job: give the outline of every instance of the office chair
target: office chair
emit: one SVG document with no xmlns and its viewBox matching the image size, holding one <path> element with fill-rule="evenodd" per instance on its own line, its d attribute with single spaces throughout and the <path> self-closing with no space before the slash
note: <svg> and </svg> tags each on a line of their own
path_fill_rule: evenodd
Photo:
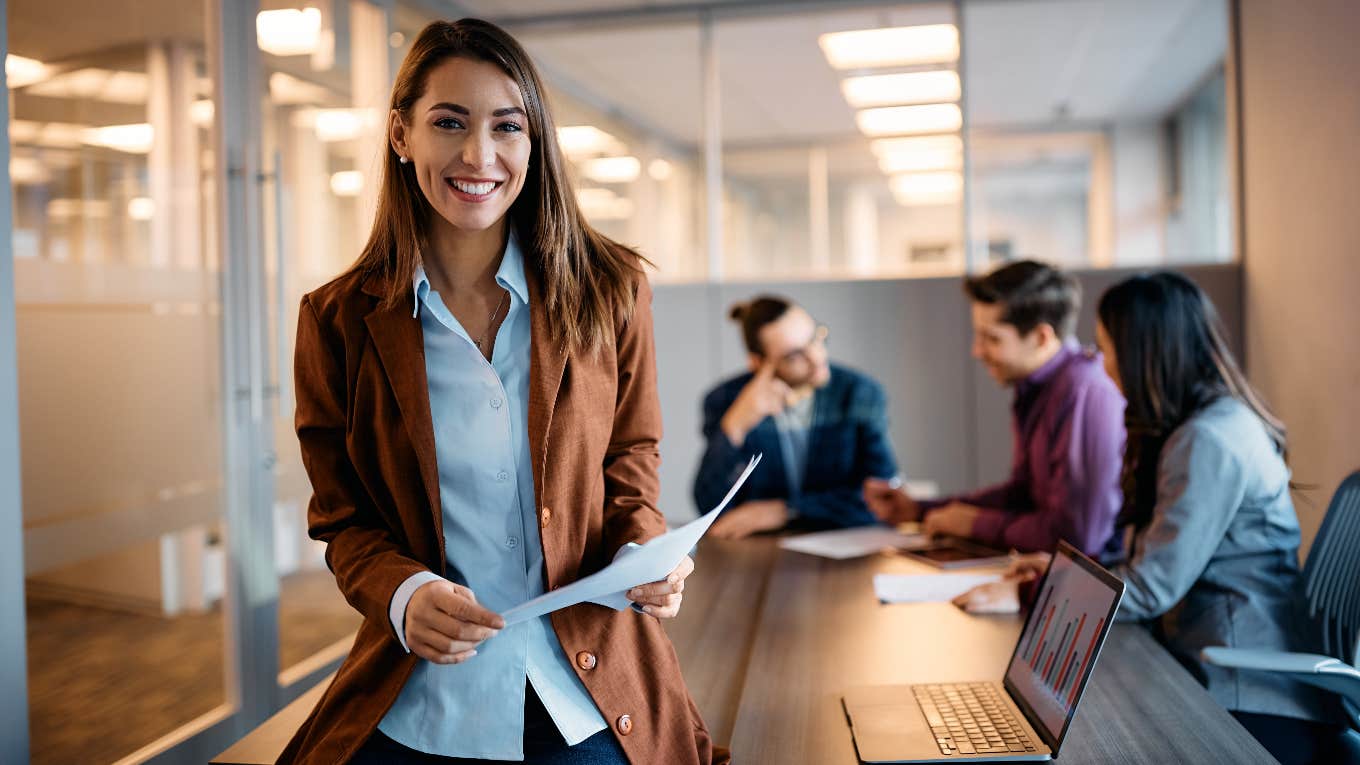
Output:
<svg viewBox="0 0 1360 765">
<path fill-rule="evenodd" d="M 1303 585 L 1309 614 L 1322 630 L 1322 649 L 1326 655 L 1221 647 L 1204 648 L 1201 656 L 1209 664 L 1242 670 L 1272 672 L 1331 691 L 1339 696 L 1350 720 L 1351 738 L 1360 727 L 1360 670 L 1356 670 L 1357 642 L 1360 638 L 1360 470 L 1345 478 L 1333 496 L 1320 529 L 1313 543 L 1303 573 Z"/>
</svg>

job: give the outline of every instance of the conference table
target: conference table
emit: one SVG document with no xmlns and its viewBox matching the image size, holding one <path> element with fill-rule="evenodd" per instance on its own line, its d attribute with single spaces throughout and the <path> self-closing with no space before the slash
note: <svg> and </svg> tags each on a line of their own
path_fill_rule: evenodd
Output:
<svg viewBox="0 0 1360 765">
<path fill-rule="evenodd" d="M 946 603 L 880 604 L 871 584 L 875 573 L 930 573 L 935 568 L 889 552 L 848 560 L 831 560 L 779 548 L 776 537 L 734 541 L 704 540 L 696 554 L 696 570 L 687 583 L 682 613 L 666 625 L 681 662 L 686 681 L 716 741 L 728 744 L 738 765 L 853 765 L 859 762 L 840 699 L 846 688 L 861 685 L 1000 679 L 1023 623 L 1018 615 L 971 616 Z M 1276 761 L 1140 626 L 1114 625 L 1059 754 L 1061 763 L 1271 763 Z M 222 765 L 261 765 L 271 763 L 319 697 L 328 680 L 299 698 L 213 761 Z"/>
</svg>

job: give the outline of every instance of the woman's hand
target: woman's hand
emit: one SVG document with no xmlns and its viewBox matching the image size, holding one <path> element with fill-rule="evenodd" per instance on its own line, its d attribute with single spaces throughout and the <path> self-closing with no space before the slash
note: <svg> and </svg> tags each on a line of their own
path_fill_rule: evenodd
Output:
<svg viewBox="0 0 1360 765">
<path fill-rule="evenodd" d="M 968 613 L 1016 613 L 1020 610 L 1019 584 L 1037 579 L 1047 570 L 1052 557 L 1050 553 L 1040 552 L 1013 557 L 1001 581 L 979 585 L 953 599 L 952 603 Z"/>
<path fill-rule="evenodd" d="M 979 585 L 951 600 L 954 605 L 967 612 L 977 614 L 989 613 L 993 614 L 1008 613 L 1017 613 L 1020 609 L 1017 581 L 1004 580 Z"/>
<path fill-rule="evenodd" d="M 476 646 L 485 640 L 498 634 L 505 625 L 502 617 L 480 605 L 469 588 L 447 581 L 433 581 L 419 587 L 408 601 L 404 622 L 406 643 L 409 649 L 419 657 L 438 664 L 459 664 L 477 655 Z"/>
<path fill-rule="evenodd" d="M 672 618 L 677 615 L 681 604 L 685 580 L 694 571 L 694 561 L 687 555 L 663 580 L 638 586 L 628 591 L 627 596 L 633 602 L 641 606 L 644 613 L 659 618 Z"/>
<path fill-rule="evenodd" d="M 1029 581 L 1038 578 L 1043 575 L 1048 568 L 1052 559 L 1051 553 L 1045 552 L 1038 552 L 1021 555 L 1014 555 L 1005 574 L 1005 579 L 1019 581 Z"/>
</svg>

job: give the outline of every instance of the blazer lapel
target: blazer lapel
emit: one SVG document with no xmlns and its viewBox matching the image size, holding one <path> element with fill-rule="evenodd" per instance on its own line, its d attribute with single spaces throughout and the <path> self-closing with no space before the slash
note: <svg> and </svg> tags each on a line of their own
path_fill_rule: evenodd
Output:
<svg viewBox="0 0 1360 765">
<path fill-rule="evenodd" d="M 531 355 L 527 427 L 532 463 L 534 467 L 535 495 L 542 504 L 544 497 L 544 484 L 546 472 L 548 434 L 567 359 L 563 343 L 552 338 L 544 299 L 539 284 L 538 272 L 526 262 L 531 328 Z"/>
<path fill-rule="evenodd" d="M 397 402 L 416 456 L 432 514 L 442 556 L 443 545 L 442 514 L 439 491 L 438 470 L 426 371 L 422 329 L 420 319 L 411 315 L 410 305 L 404 301 L 398 307 L 386 308 L 380 304 L 364 318 Z M 371 275 L 364 283 L 364 292 L 381 299 L 386 290 L 386 278 Z"/>
</svg>

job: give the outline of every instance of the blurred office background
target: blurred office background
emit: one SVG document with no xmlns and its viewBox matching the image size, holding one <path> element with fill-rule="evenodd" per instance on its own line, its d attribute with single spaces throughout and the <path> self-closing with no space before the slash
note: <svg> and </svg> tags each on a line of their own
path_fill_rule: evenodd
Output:
<svg viewBox="0 0 1360 765">
<path fill-rule="evenodd" d="M 5 0 L 9 215 L 0 284 L 13 291 L 13 312 L 0 313 L 0 411 L 2 529 L 0 584 L 0 647 L 27 646 L 0 662 L 1 710 L 28 740 L 34 763 L 203 761 L 335 668 L 358 624 L 306 533 L 307 485 L 292 429 L 291 344 L 298 299 L 354 260 L 371 221 L 391 76 L 427 21 L 473 15 L 500 21 L 525 44 L 544 74 L 582 205 L 593 224 L 651 259 L 663 408 L 663 510 L 675 522 L 695 515 L 688 488 L 700 450 L 699 397 L 708 386 L 745 366 L 737 330 L 724 320 L 729 303 L 766 290 L 793 296 L 831 327 L 832 357 L 883 380 L 891 396 L 892 435 L 904 473 L 950 491 L 1002 476 L 1009 462 L 1008 399 L 969 360 L 970 330 L 959 278 L 1013 257 L 1038 257 L 1077 271 L 1086 291 L 1081 340 L 1091 342 L 1091 302 L 1130 268 L 1177 267 L 1195 276 L 1216 300 L 1251 373 L 1291 426 L 1296 477 L 1322 491 L 1299 504 L 1307 547 L 1327 494 L 1360 452 L 1354 420 L 1360 397 L 1355 349 L 1358 225 L 1346 207 L 1356 197 L 1359 59 L 1344 34 L 1358 19 L 1350 4 L 1212 0 L 963 0 L 959 2 L 628 2 L 624 0 L 260 0 Z"/>
</svg>

